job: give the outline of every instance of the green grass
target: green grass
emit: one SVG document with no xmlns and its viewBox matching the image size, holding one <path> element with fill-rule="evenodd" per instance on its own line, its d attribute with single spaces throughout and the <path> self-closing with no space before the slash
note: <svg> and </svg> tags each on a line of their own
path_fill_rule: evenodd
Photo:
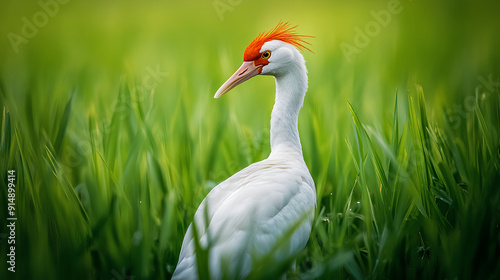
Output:
<svg viewBox="0 0 500 280">
<path fill-rule="evenodd" d="M 309 71 L 309 90 L 298 122 L 305 158 L 316 184 L 318 201 L 313 229 L 308 245 L 297 257 L 297 270 L 288 270 L 288 263 L 263 266 L 252 274 L 251 279 L 274 278 L 286 271 L 290 279 L 495 279 L 500 277 L 500 93 L 498 84 L 500 75 L 500 40 L 493 28 L 498 25 L 497 3 L 401 1 L 403 9 L 349 64 L 338 44 L 353 41 L 355 26 L 362 28 L 373 19 L 369 11 L 385 9 L 387 1 L 354 4 L 320 1 L 305 7 L 299 2 L 242 2 L 220 20 L 210 0 L 185 3 L 70 1 L 15 54 L 5 35 L 0 42 L 0 81 L 1 127 L 0 152 L 1 208 L 0 279 L 132 279 L 169 279 L 175 267 L 184 234 L 200 202 L 212 187 L 251 163 L 266 158 L 269 153 L 269 120 L 274 98 L 274 80 L 257 76 L 216 101 L 211 96 L 241 63 L 243 49 L 260 32 L 270 29 L 281 19 L 299 25 L 299 32 L 317 37 L 311 40 L 313 53 L 304 53 Z M 11 169 L 16 170 L 16 274 L 6 269 L 7 171 Z M 21 32 L 23 15 L 29 17 L 41 9 L 35 3 L 5 4 L 0 14 L 4 20 L 0 33 Z M 259 22 L 240 22 L 259 13 Z M 207 262 L 206 256 L 200 255 L 199 263 Z"/>
</svg>

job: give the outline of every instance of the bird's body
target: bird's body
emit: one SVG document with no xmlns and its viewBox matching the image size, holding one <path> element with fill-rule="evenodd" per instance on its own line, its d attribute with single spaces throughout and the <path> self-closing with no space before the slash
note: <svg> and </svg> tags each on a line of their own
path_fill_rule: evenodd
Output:
<svg viewBox="0 0 500 280">
<path fill-rule="evenodd" d="M 274 75 L 276 82 L 276 97 L 271 118 L 271 153 L 267 159 L 248 166 L 212 189 L 197 210 L 194 220 L 201 246 L 209 249 L 209 270 L 211 279 L 233 278 L 238 279 L 245 278 L 254 269 L 255 262 L 270 254 L 274 262 L 279 263 L 287 260 L 304 248 L 309 237 L 316 201 L 316 194 L 314 182 L 304 161 L 297 126 L 298 116 L 307 88 L 307 72 L 303 57 L 295 46 L 303 47 L 301 37 L 285 25 L 281 24 L 272 31 L 257 38 L 245 51 L 245 61 L 238 71 L 216 93 L 217 98 L 238 84 L 258 74 Z M 192 223 L 184 238 L 178 264 L 172 279 L 198 279 L 198 274 Z M 286 38 L 277 35 L 289 35 L 288 42 Z M 287 242 L 282 242 L 285 237 Z"/>
<path fill-rule="evenodd" d="M 304 247 L 311 230 L 310 218 L 312 220 L 315 193 L 313 180 L 309 174 L 301 171 L 305 165 L 298 155 L 285 157 L 280 153 L 272 154 L 265 160 L 253 164 L 242 170 L 220 184 L 209 193 L 198 209 L 194 220 L 200 236 L 201 246 L 206 247 L 210 243 L 209 267 L 212 279 L 222 279 L 224 269 L 228 269 L 227 273 L 233 276 L 247 276 L 252 267 L 252 258 L 258 259 L 268 254 L 281 236 L 283 236 L 294 226 L 293 221 L 298 221 L 302 218 L 304 222 L 296 229 L 288 244 L 275 253 L 275 261 L 282 261 L 296 253 Z M 181 254 L 181 259 L 176 270 L 178 279 L 193 279 L 197 275 L 194 239 L 191 225 L 184 239 Z M 308 208 L 310 213 L 306 218 L 301 210 Z M 205 211 L 208 211 L 209 225 L 205 224 Z"/>
</svg>

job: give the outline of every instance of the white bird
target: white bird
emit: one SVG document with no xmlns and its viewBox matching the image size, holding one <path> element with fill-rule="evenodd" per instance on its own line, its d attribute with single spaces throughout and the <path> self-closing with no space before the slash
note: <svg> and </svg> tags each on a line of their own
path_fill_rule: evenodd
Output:
<svg viewBox="0 0 500 280">
<path fill-rule="evenodd" d="M 251 273 L 257 262 L 270 254 L 274 263 L 286 261 L 304 248 L 310 235 L 316 202 L 316 192 L 314 182 L 304 161 L 298 130 L 298 117 L 308 86 L 307 70 L 303 56 L 297 48 L 310 50 L 304 46 L 306 36 L 297 34 L 295 28 L 280 22 L 274 29 L 265 34 L 261 34 L 249 44 L 244 53 L 244 61 L 240 68 L 219 88 L 214 97 L 218 98 L 239 84 L 257 75 L 273 75 L 276 83 L 275 103 L 272 111 L 270 136 L 271 152 L 267 159 L 250 165 L 218 185 L 210 191 L 195 213 L 194 220 L 198 235 L 194 237 L 193 224 L 190 225 L 184 238 L 177 266 L 171 279 L 198 279 L 198 273 L 194 238 L 198 238 L 202 247 L 209 247 L 208 264 L 210 279 L 243 279 Z M 286 242 L 277 242 L 286 238 Z"/>
</svg>

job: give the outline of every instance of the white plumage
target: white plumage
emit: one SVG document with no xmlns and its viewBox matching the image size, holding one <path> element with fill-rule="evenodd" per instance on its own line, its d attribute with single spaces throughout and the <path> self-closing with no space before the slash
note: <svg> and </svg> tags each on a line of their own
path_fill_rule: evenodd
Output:
<svg viewBox="0 0 500 280">
<path fill-rule="evenodd" d="M 298 116 L 307 88 L 307 72 L 304 59 L 295 46 L 301 46 L 301 37 L 285 24 L 280 24 L 268 34 L 259 36 L 246 50 L 245 58 L 253 56 L 252 52 L 258 51 L 253 60 L 245 61 L 238 71 L 218 90 L 215 97 L 219 97 L 237 85 L 258 74 L 274 76 L 276 81 L 276 96 L 271 118 L 271 153 L 267 159 L 253 164 L 240 171 L 217 186 L 208 194 L 199 207 L 194 218 L 201 246 L 210 248 L 209 255 L 210 279 L 243 279 L 254 269 L 254 262 L 269 254 L 279 239 L 294 230 L 290 238 L 279 247 L 273 254 L 274 261 L 278 262 L 286 260 L 304 248 L 309 237 L 316 201 L 316 194 L 314 182 L 304 161 L 297 126 Z M 184 238 L 177 266 L 172 279 L 198 279 L 192 223 Z M 293 39 L 277 36 L 276 34 L 283 36 L 288 35 Z M 255 50 L 256 43 L 259 48 Z"/>
</svg>

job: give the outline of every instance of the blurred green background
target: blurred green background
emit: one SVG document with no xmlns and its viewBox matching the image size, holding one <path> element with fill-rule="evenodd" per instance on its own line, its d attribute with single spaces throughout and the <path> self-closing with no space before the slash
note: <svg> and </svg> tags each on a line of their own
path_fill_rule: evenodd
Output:
<svg viewBox="0 0 500 280">
<path fill-rule="evenodd" d="M 274 80 L 269 77 L 255 77 L 218 100 L 212 98 L 219 86 L 241 65 L 244 48 L 260 33 L 272 29 L 280 20 L 298 26 L 298 33 L 315 37 L 308 40 L 314 53 L 304 51 L 309 73 L 309 89 L 299 120 L 304 156 L 317 185 L 318 205 L 314 227 L 309 244 L 298 257 L 298 270 L 286 272 L 290 278 L 308 279 L 319 278 L 494 278 L 499 276 L 500 242 L 499 145 L 500 1 L 228 1 L 67 1 L 43 0 L 38 1 L 2 1 L 0 12 L 0 97 L 2 114 L 1 163 L 1 251 L 1 279 L 169 279 L 175 267 L 183 236 L 197 207 L 211 188 L 250 163 L 266 158 L 269 152 L 269 121 L 274 99 Z M 7 172 L 16 169 L 16 274 L 6 271 Z M 280 276 L 284 270 L 255 274 L 255 278 Z"/>
</svg>

